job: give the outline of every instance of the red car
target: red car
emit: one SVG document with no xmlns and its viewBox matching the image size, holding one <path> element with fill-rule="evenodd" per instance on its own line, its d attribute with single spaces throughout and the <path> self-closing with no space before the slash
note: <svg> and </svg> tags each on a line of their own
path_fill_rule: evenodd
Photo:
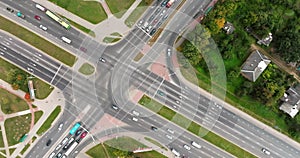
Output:
<svg viewBox="0 0 300 158">
<path fill-rule="evenodd" d="M 82 133 L 80 137 L 80 138 L 84 138 L 87 134 L 86 130 L 85 132 Z"/>
<path fill-rule="evenodd" d="M 34 18 L 38 20 L 41 20 L 41 17 L 37 15 L 35 15 Z"/>
</svg>

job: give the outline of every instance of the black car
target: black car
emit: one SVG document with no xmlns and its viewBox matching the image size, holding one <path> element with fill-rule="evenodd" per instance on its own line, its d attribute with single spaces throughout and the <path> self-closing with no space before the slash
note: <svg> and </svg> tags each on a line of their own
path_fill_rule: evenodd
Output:
<svg viewBox="0 0 300 158">
<path fill-rule="evenodd" d="M 151 126 L 151 129 L 154 131 L 158 131 L 158 128 L 153 126 Z"/>
<path fill-rule="evenodd" d="M 6 8 L 9 12 L 13 13 L 14 11 L 14 10 L 8 7 Z"/>
<path fill-rule="evenodd" d="M 50 145 L 52 141 L 50 140 L 52 139 L 49 139 L 46 144 L 48 147 Z"/>
<path fill-rule="evenodd" d="M 81 134 L 83 130 L 82 128 L 81 128 L 77 130 L 75 134 L 75 136 L 77 136 Z"/>
<path fill-rule="evenodd" d="M 155 27 L 153 30 L 152 28 L 152 31 L 150 33 L 151 37 L 156 31 Z"/>
</svg>

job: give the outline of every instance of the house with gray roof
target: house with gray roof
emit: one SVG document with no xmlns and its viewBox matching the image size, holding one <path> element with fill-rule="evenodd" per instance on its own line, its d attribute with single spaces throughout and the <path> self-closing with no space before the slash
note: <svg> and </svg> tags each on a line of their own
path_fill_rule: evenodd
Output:
<svg viewBox="0 0 300 158">
<path fill-rule="evenodd" d="M 233 32 L 235 29 L 232 23 L 228 22 L 226 22 L 223 27 L 223 30 L 226 31 L 226 34 L 230 34 L 233 33 Z"/>
<path fill-rule="evenodd" d="M 294 87 L 290 87 L 284 94 L 284 95 L 281 99 L 283 102 L 279 108 L 281 110 L 289 115 L 293 118 L 294 118 L 299 111 L 300 109 L 300 86 L 298 83 L 298 85 Z"/>
<path fill-rule="evenodd" d="M 252 52 L 247 59 L 243 64 L 241 70 L 241 74 L 246 78 L 253 82 L 255 82 L 257 79 L 261 74 L 267 67 L 271 60 L 269 59 L 264 55 L 257 50 L 256 50 Z"/>
</svg>

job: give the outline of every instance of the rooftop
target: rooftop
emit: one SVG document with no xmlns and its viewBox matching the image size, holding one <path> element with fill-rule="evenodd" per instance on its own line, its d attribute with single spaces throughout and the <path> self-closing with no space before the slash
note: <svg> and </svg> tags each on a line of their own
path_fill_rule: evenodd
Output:
<svg viewBox="0 0 300 158">
<path fill-rule="evenodd" d="M 289 114 L 293 119 L 298 112 L 299 112 L 300 108 L 300 86 L 298 83 L 298 85 L 294 87 L 290 87 L 284 94 L 284 95 L 281 99 L 283 102 L 281 106 L 278 108 L 281 110 L 288 114 Z"/>
</svg>

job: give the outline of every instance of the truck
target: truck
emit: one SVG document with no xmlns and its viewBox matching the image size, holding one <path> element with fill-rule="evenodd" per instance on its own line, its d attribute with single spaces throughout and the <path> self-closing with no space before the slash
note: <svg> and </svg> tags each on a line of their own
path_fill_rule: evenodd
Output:
<svg viewBox="0 0 300 158">
<path fill-rule="evenodd" d="M 75 141 L 65 153 L 65 156 L 69 156 L 71 152 L 75 149 L 78 144 L 79 143 Z"/>
<path fill-rule="evenodd" d="M 150 24 L 146 21 L 143 26 L 143 30 L 144 29 Z"/>
<path fill-rule="evenodd" d="M 175 1 L 176 0 L 169 0 L 166 6 L 168 8 L 170 8 Z"/>
</svg>

